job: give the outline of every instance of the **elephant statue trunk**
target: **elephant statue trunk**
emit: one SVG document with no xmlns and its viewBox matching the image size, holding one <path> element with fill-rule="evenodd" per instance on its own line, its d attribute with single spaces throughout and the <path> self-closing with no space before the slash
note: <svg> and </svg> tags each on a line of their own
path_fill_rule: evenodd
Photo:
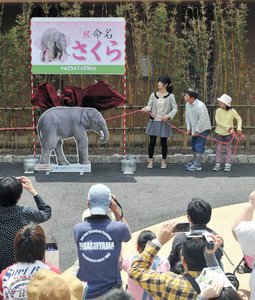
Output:
<svg viewBox="0 0 255 300">
<path fill-rule="evenodd" d="M 69 56 L 71 55 L 67 53 L 66 48 L 64 48 L 63 51 L 65 55 Z"/>
<path fill-rule="evenodd" d="M 101 137 L 99 138 L 99 142 L 102 144 L 106 143 L 109 137 L 109 133 L 108 130 L 102 130 L 104 131 L 100 130 Z"/>
</svg>

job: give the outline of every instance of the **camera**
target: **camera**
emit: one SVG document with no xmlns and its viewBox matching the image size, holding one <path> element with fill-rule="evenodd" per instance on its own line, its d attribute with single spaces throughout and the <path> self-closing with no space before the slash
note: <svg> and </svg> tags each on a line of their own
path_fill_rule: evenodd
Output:
<svg viewBox="0 0 255 300">
<path fill-rule="evenodd" d="M 189 235 L 188 234 L 187 239 L 202 239 L 204 242 L 204 246 L 209 250 L 213 250 L 214 248 L 214 242 L 213 238 L 209 236 L 205 233 L 201 235 Z"/>
<path fill-rule="evenodd" d="M 208 236 L 205 234 L 203 234 L 203 239 L 205 243 L 206 248 L 209 250 L 213 250 L 214 248 L 214 241 L 212 237 Z"/>
<path fill-rule="evenodd" d="M 176 233 L 181 233 L 190 232 L 190 223 L 188 222 L 181 222 L 183 223 L 178 223 L 175 228 L 173 232 Z"/>
</svg>

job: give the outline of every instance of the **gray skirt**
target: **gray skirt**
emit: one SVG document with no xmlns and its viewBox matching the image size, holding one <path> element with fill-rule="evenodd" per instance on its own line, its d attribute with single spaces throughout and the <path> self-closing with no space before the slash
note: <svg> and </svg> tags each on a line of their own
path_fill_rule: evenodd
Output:
<svg viewBox="0 0 255 300">
<path fill-rule="evenodd" d="M 147 127 L 145 132 L 149 135 L 161 137 L 165 137 L 167 138 L 171 136 L 173 136 L 172 128 L 171 127 L 168 123 L 161 121 L 156 121 L 150 120 Z"/>
</svg>

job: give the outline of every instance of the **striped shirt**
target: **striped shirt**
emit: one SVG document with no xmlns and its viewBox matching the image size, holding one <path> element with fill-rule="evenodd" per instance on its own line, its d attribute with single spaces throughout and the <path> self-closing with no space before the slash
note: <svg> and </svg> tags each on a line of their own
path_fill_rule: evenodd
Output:
<svg viewBox="0 0 255 300">
<path fill-rule="evenodd" d="M 195 99 L 193 103 L 186 103 L 185 116 L 185 120 L 187 128 L 187 130 L 191 130 L 191 134 L 194 135 L 195 132 L 201 133 L 203 131 L 211 129 L 211 125 L 209 116 L 208 111 L 205 105 L 201 100 Z"/>
<path fill-rule="evenodd" d="M 198 295 L 187 279 L 182 275 L 178 275 L 172 272 L 160 273 L 150 269 L 151 264 L 161 247 L 156 246 L 153 242 L 149 241 L 145 249 L 137 259 L 133 263 L 128 275 L 144 289 L 156 299 L 172 299 L 177 300 L 192 299 L 196 299 Z M 190 275 L 195 278 L 199 276 L 200 272 L 194 271 L 188 271 L 184 273 L 190 274 Z"/>
</svg>

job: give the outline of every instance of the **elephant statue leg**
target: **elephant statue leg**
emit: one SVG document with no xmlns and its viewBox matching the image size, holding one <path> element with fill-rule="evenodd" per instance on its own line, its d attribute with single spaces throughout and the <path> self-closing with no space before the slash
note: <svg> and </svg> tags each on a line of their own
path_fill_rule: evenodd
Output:
<svg viewBox="0 0 255 300">
<path fill-rule="evenodd" d="M 40 164 L 50 164 L 50 155 L 52 151 L 52 149 L 48 148 L 46 149 L 42 147 L 42 152 L 40 162 Z"/>
<path fill-rule="evenodd" d="M 61 60 L 62 55 L 62 51 L 58 51 L 57 54 L 57 60 Z"/>
<path fill-rule="evenodd" d="M 57 143 L 57 144 L 54 150 L 55 150 L 55 151 L 57 158 L 58 165 L 69 165 L 68 161 L 67 161 L 63 152 L 62 145 L 63 144 L 62 140 L 59 140 Z"/>
<path fill-rule="evenodd" d="M 45 61 L 45 57 L 46 49 L 43 49 L 41 52 L 41 61 L 44 62 Z"/>
<path fill-rule="evenodd" d="M 79 163 L 82 164 L 87 164 L 91 162 L 88 159 L 88 141 L 87 134 L 83 132 L 83 135 L 78 138 L 75 138 L 77 142 L 78 152 Z"/>
<path fill-rule="evenodd" d="M 55 56 L 55 49 L 49 49 L 48 59 L 49 63 L 50 61 L 54 61 L 56 57 Z"/>
</svg>

